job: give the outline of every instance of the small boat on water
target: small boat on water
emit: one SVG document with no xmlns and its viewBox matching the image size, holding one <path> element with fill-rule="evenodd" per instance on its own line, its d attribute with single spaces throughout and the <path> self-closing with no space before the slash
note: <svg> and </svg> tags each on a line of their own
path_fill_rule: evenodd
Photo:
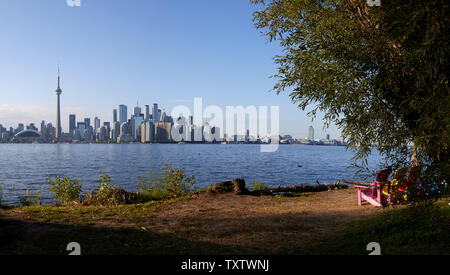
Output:
<svg viewBox="0 0 450 275">
<path fill-rule="evenodd" d="M 185 144 L 185 142 L 181 141 L 182 142 L 178 142 L 178 144 Z"/>
</svg>

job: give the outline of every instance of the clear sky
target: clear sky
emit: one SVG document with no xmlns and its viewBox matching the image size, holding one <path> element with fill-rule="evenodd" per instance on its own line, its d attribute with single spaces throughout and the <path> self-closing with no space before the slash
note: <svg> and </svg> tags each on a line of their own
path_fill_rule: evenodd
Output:
<svg viewBox="0 0 450 275">
<path fill-rule="evenodd" d="M 282 50 L 275 44 L 270 44 L 252 24 L 252 13 L 258 8 L 246 0 L 81 0 L 81 7 L 69 7 L 64 0 L 2 0 L 0 12 L 0 123 L 5 127 L 16 127 L 18 122 L 40 124 L 41 120 L 55 124 L 56 110 L 56 75 L 58 62 L 62 71 L 61 80 L 62 128 L 66 131 L 68 127 L 68 113 L 75 113 L 79 122 L 85 117 L 99 117 L 103 121 L 112 121 L 112 109 L 126 103 L 129 113 L 139 100 L 139 105 L 158 103 L 161 108 L 169 112 L 174 106 L 182 104 L 192 107 L 193 97 L 203 97 L 203 105 L 238 106 L 280 105 L 280 132 L 298 137 L 307 136 L 309 124 L 314 126 L 317 138 L 324 138 L 323 123 L 319 117 L 314 122 L 289 99 L 288 92 L 278 95 L 271 90 L 275 82 L 269 77 L 277 72 L 272 58 Z M 334 138 L 340 138 L 339 130 L 334 125 L 326 131 Z"/>
</svg>

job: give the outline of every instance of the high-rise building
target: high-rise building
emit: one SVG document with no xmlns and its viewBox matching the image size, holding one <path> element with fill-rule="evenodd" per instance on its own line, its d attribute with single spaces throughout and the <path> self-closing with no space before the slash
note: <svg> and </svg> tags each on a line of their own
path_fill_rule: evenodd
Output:
<svg viewBox="0 0 450 275">
<path fill-rule="evenodd" d="M 144 120 L 142 116 L 133 116 L 132 123 L 132 136 L 134 140 L 138 140 L 137 130 L 140 126 Z"/>
<path fill-rule="evenodd" d="M 97 117 L 95 117 L 94 120 L 94 133 L 97 133 L 100 128 L 100 119 Z"/>
<path fill-rule="evenodd" d="M 16 134 L 24 130 L 25 128 L 24 129 L 24 124 L 20 123 L 19 122 L 18 126 L 14 132 Z"/>
<path fill-rule="evenodd" d="M 75 136 L 76 124 L 76 115 L 74 114 L 70 114 L 69 117 L 69 131 L 73 138 L 74 134 Z"/>
<path fill-rule="evenodd" d="M 62 92 L 62 90 L 60 87 L 60 71 L 58 66 L 58 82 L 56 92 L 55 90 L 57 97 L 57 107 L 56 124 L 55 139 L 57 142 L 61 138 L 62 130 L 61 126 L 60 107 L 60 96 Z"/>
<path fill-rule="evenodd" d="M 148 143 L 153 142 L 155 138 L 154 131 L 154 125 L 152 121 L 144 121 L 141 125 L 141 142 L 144 143 Z"/>
<path fill-rule="evenodd" d="M 172 124 L 170 123 L 164 122 L 160 122 L 155 124 L 155 133 L 154 133 L 156 141 L 161 142 L 171 142 L 171 130 Z"/>
<path fill-rule="evenodd" d="M 47 137 L 47 132 L 45 121 L 42 121 L 41 123 L 40 130 L 41 137 L 44 141 Z M 0 126 L 0 130 L 1 132 L 1 128 Z"/>
<path fill-rule="evenodd" d="M 77 131 L 80 137 L 80 139 L 85 139 L 87 134 L 86 131 L 87 133 L 87 126 L 85 122 L 78 122 L 77 125 Z"/>
<path fill-rule="evenodd" d="M 158 105 L 159 104 L 155 103 L 154 102 L 152 112 L 152 116 L 154 121 L 157 122 L 159 121 L 158 110 Z"/>
<path fill-rule="evenodd" d="M 120 125 L 121 125 L 126 122 L 127 122 L 128 118 L 127 117 L 127 106 L 122 104 L 122 105 L 119 106 L 119 121 Z"/>
<path fill-rule="evenodd" d="M 145 121 L 149 121 L 150 119 L 150 109 L 149 105 L 145 105 L 145 112 L 144 119 Z"/>
<path fill-rule="evenodd" d="M 116 122 L 113 122 L 113 127 L 111 132 L 112 132 L 111 138 L 113 142 L 117 142 L 117 139 L 120 134 L 120 125 L 118 121 L 114 121 Z"/>
<path fill-rule="evenodd" d="M 87 129 L 89 129 L 91 126 L 90 122 L 90 118 L 85 118 L 84 121 L 86 128 Z"/>
<path fill-rule="evenodd" d="M 117 109 L 113 109 L 113 122 L 117 122 L 118 121 L 117 118 Z"/>
<path fill-rule="evenodd" d="M 308 133 L 308 139 L 310 140 L 314 140 L 314 130 L 313 126 L 309 126 Z"/>
<path fill-rule="evenodd" d="M 141 114 L 141 109 L 138 104 L 137 102 L 137 105 L 134 109 L 134 116 L 140 116 Z"/>
</svg>

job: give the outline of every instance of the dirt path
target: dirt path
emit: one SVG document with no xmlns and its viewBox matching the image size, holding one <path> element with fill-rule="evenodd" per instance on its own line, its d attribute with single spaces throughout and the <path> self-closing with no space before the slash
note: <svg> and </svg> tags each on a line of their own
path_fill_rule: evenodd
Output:
<svg viewBox="0 0 450 275">
<path fill-rule="evenodd" d="M 122 230 L 130 230 L 124 237 L 128 243 L 141 243 L 151 239 L 151 249 L 147 247 L 133 251 L 137 253 L 150 253 L 159 251 L 163 253 L 193 253 L 200 254 L 207 253 L 280 254 L 301 253 L 303 248 L 331 237 L 351 223 L 389 210 L 374 207 L 370 205 L 357 206 L 356 191 L 352 189 L 344 190 L 300 194 L 292 197 L 277 196 L 273 197 L 240 196 L 232 194 L 204 194 L 193 200 L 156 204 L 148 208 L 134 208 L 130 206 L 107 208 L 61 209 L 57 211 L 47 207 L 50 212 L 21 209 L 9 210 L 0 210 L 0 220 L 3 224 L 0 239 L 8 238 L 10 243 L 2 253 L 21 253 L 34 252 L 32 247 L 17 252 L 11 248 L 39 241 L 39 246 L 45 246 L 47 241 L 54 238 L 58 241 L 58 232 L 72 232 L 83 231 L 76 237 L 85 238 L 86 231 L 96 236 L 107 236 L 95 232 L 104 230 L 113 235 Z M 108 246 L 92 247 L 92 253 L 107 253 L 126 252 L 126 249 L 110 251 Z M 164 239 L 158 244 L 158 239 Z M 52 253 L 51 249 L 45 253 Z"/>
</svg>

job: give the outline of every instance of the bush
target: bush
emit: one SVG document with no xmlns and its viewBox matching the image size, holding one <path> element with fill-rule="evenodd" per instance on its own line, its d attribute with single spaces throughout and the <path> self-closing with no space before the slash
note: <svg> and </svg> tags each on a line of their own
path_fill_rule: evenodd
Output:
<svg viewBox="0 0 450 275">
<path fill-rule="evenodd" d="M 54 197 L 57 201 L 61 203 L 65 203 L 72 202 L 77 200 L 81 200 L 80 194 L 81 192 L 81 184 L 79 180 L 73 180 L 68 177 L 64 177 L 56 176 L 53 182 L 53 178 L 47 175 L 46 179 L 50 185 L 49 190 L 54 193 Z"/>
<path fill-rule="evenodd" d="M 254 180 L 253 183 L 253 191 L 257 191 L 264 190 L 268 188 L 268 186 L 266 185 L 261 181 Z"/>
<path fill-rule="evenodd" d="M 139 177 L 137 183 L 138 187 L 137 198 L 138 202 L 143 202 L 157 200 L 169 199 L 184 196 L 190 194 L 195 183 L 195 176 L 186 177 L 185 172 L 180 169 L 174 169 L 167 166 L 161 170 L 161 174 L 159 178 L 154 176 L 152 170 L 150 172 L 148 177 Z"/>
<path fill-rule="evenodd" d="M 90 194 L 86 194 L 86 199 L 84 203 L 85 205 L 94 204 L 98 205 L 111 206 L 131 203 L 134 199 L 133 194 L 127 192 L 123 189 L 114 187 L 112 178 L 104 172 L 100 176 L 99 186 L 99 190 L 96 194 L 92 192 Z"/>
<path fill-rule="evenodd" d="M 39 196 L 41 191 L 39 190 L 36 192 L 34 196 L 31 196 L 30 190 L 27 189 L 26 191 L 26 195 L 22 197 L 19 197 L 19 201 L 22 206 L 29 206 L 40 205 L 41 203 Z"/>
</svg>

